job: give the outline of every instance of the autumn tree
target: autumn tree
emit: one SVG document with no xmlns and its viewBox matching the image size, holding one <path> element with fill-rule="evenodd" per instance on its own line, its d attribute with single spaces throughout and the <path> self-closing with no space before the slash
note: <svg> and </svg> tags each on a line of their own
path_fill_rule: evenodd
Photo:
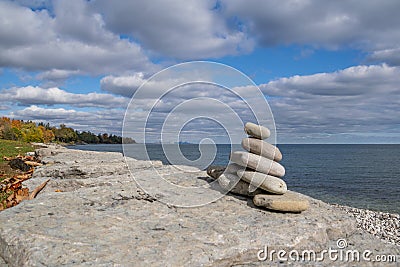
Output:
<svg viewBox="0 0 400 267">
<path fill-rule="evenodd" d="M 43 142 L 43 135 L 41 130 L 37 127 L 35 123 L 31 122 L 30 122 L 22 125 L 21 132 L 22 136 L 22 140 L 26 142 Z"/>
<path fill-rule="evenodd" d="M 13 119 L 11 122 L 12 129 L 13 128 L 17 128 L 15 129 L 21 130 L 23 125 L 23 122 L 21 120 L 17 120 Z"/>
<path fill-rule="evenodd" d="M 55 138 L 55 136 L 52 130 L 50 129 L 46 129 L 46 127 L 41 125 L 37 127 L 39 128 L 38 129 L 42 132 L 43 142 L 48 143 L 52 142 Z"/>
<path fill-rule="evenodd" d="M 121 136 L 105 133 L 97 135 L 89 131 L 78 132 L 62 123 L 59 128 L 50 126 L 50 124 L 41 122 L 37 124 L 31 121 L 26 121 L 7 118 L 3 116 L 0 120 L 0 139 L 17 140 L 28 142 L 43 142 L 48 143 L 53 141 L 57 141 L 67 143 L 74 143 L 79 141 L 92 144 L 96 144 L 100 143 L 107 144 L 119 144 L 123 141 L 126 143 L 136 143 L 132 138 L 122 138 Z"/>
<path fill-rule="evenodd" d="M 20 136 L 17 131 L 16 132 L 12 126 L 12 122 L 9 118 L 5 117 L 2 117 L 0 121 L 0 134 L 1 138 L 9 140 L 18 140 L 18 139 Z"/>
</svg>

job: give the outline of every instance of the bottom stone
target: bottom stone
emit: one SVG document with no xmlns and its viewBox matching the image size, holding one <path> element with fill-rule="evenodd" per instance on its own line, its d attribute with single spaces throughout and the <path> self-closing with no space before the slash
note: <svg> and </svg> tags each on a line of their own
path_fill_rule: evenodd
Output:
<svg viewBox="0 0 400 267">
<path fill-rule="evenodd" d="M 309 200 L 302 198 L 300 194 L 291 191 L 287 191 L 284 195 L 275 195 L 259 194 L 253 197 L 253 203 L 257 206 L 264 207 L 272 210 L 286 212 L 301 212 L 307 210 L 309 206 Z"/>
<path fill-rule="evenodd" d="M 218 179 L 219 184 L 223 189 L 235 194 L 252 197 L 258 194 L 263 194 L 267 193 L 267 192 L 259 188 L 255 189 L 255 191 L 250 192 L 250 184 L 242 180 L 235 174 L 227 173 L 223 173 Z"/>
</svg>

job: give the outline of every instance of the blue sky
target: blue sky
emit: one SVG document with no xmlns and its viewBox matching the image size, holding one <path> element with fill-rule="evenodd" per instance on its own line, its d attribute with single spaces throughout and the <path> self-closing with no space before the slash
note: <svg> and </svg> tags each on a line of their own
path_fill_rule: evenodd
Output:
<svg viewBox="0 0 400 267">
<path fill-rule="evenodd" d="M 132 95 L 142 83 L 158 71 L 175 64 L 195 60 L 208 60 L 229 65 L 249 76 L 257 84 L 268 101 L 275 120 L 278 143 L 400 143 L 400 19 L 397 13 L 400 8 L 400 1 L 318 1 L 304 0 L 272 1 L 252 0 L 190 1 L 56 0 L 17 0 L 13 1 L 1 0 L 0 8 L 0 115 L 19 119 L 49 122 L 54 125 L 62 123 L 80 130 L 120 134 L 125 111 Z M 195 121 L 184 127 L 190 131 L 183 141 L 198 141 L 195 136 L 206 136 L 204 132 L 212 132 L 216 124 L 207 125 L 204 121 Z M 234 104 L 234 99 L 210 92 L 186 88 L 183 92 L 194 97 L 207 95 Z M 169 113 L 173 105 L 178 105 L 181 96 L 163 99 L 170 109 L 159 109 Z M 136 110 L 141 110 L 147 104 L 141 101 Z M 220 141 L 217 131 L 209 135 Z M 151 128 L 155 131 L 159 130 L 155 123 Z M 229 122 L 229 118 L 220 117 L 222 121 Z"/>
</svg>

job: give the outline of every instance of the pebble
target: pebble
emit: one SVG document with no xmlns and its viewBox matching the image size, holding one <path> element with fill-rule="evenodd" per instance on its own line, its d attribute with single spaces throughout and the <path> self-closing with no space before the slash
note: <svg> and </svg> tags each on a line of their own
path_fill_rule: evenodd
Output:
<svg viewBox="0 0 400 267">
<path fill-rule="evenodd" d="M 275 195 L 259 194 L 253 197 L 253 202 L 256 206 L 260 206 L 272 210 L 284 212 L 301 212 L 306 210 L 309 206 L 309 201 L 303 198 L 296 193 L 289 191 L 282 195 Z"/>
<path fill-rule="evenodd" d="M 247 124 L 246 122 L 244 129 L 245 133 L 253 137 L 260 139 L 268 139 L 266 138 L 270 137 L 270 131 L 268 128 L 252 123 L 248 122 Z"/>
<path fill-rule="evenodd" d="M 223 172 L 224 174 L 224 172 L 226 168 L 223 166 L 218 166 L 212 165 L 208 167 L 206 171 L 209 176 L 215 179 L 218 179 Z"/>
<path fill-rule="evenodd" d="M 243 148 L 249 152 L 256 154 L 261 156 L 278 162 L 282 160 L 282 154 L 279 149 L 275 146 L 261 140 L 253 138 L 244 138 L 241 143 Z"/>
<path fill-rule="evenodd" d="M 255 154 L 241 151 L 232 152 L 230 160 L 244 167 L 250 168 L 258 172 L 260 172 L 274 176 L 278 177 L 282 177 L 285 175 L 285 171 L 284 167 L 280 164 L 274 161 L 260 156 Z"/>
<path fill-rule="evenodd" d="M 268 192 L 276 194 L 282 194 L 286 193 L 287 190 L 287 186 L 285 182 L 281 179 L 276 177 L 261 173 L 251 171 L 239 170 L 238 169 L 237 175 L 242 179 L 247 182 Z"/>
</svg>

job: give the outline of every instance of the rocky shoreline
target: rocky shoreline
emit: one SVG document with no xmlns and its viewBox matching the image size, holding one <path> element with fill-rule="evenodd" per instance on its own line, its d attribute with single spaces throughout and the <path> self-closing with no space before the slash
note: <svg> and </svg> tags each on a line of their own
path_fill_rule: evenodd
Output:
<svg viewBox="0 0 400 267">
<path fill-rule="evenodd" d="M 310 208 L 300 214 L 279 213 L 254 206 L 251 200 L 245 197 L 229 194 L 207 205 L 194 208 L 179 208 L 164 204 L 165 194 L 149 195 L 138 186 L 133 178 L 154 176 L 154 170 L 170 181 L 183 186 L 199 186 L 216 195 L 222 194 L 205 172 L 200 170 L 184 171 L 186 166 L 168 166 L 156 161 L 144 161 L 129 159 L 130 173 L 121 153 L 81 151 L 54 146 L 37 150 L 45 165 L 36 168 L 32 178 L 24 183 L 31 189 L 50 178 L 50 182 L 34 200 L 24 201 L 17 206 L 0 212 L 0 256 L 10 266 L 94 265 L 99 266 L 119 265 L 124 266 L 262 266 L 273 264 L 296 266 L 312 265 L 321 266 L 332 264 L 336 266 L 353 266 L 355 262 L 333 262 L 327 259 L 321 262 L 293 261 L 286 262 L 275 258 L 261 262 L 257 256 L 262 248 L 292 250 L 314 250 L 318 252 L 331 247 L 336 248 L 338 239 L 346 239 L 346 249 L 371 250 L 374 255 L 396 255 L 399 263 L 400 247 L 390 243 L 398 244 L 399 217 L 328 204 L 303 195 L 310 203 Z M 371 262 L 363 262 L 362 266 L 375 265 Z M 193 198 L 205 197 L 194 194 Z M 391 243 L 380 241 L 387 240 Z"/>
</svg>

